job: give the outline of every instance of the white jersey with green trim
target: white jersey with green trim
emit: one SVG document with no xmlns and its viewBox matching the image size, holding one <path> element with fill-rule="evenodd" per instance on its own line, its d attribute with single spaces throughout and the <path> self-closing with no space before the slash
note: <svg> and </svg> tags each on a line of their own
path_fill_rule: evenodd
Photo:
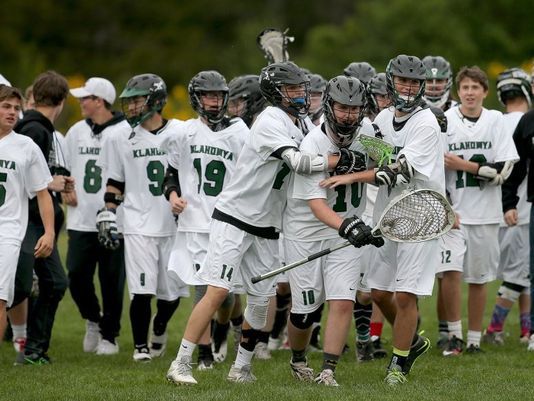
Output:
<svg viewBox="0 0 534 401">
<path fill-rule="evenodd" d="M 178 231 L 191 232 L 209 233 L 211 218 L 216 201 L 220 193 L 227 185 L 235 172 L 237 160 L 249 131 L 245 123 L 239 118 L 231 119 L 231 125 L 220 131 L 214 132 L 199 118 L 186 121 L 181 127 L 179 134 L 173 134 L 168 145 L 163 147 L 168 151 L 168 164 L 178 170 L 178 174 L 182 196 L 187 202 L 185 210 L 179 215 L 178 224 Z"/>
<path fill-rule="evenodd" d="M 292 172 L 282 159 L 278 158 L 273 155 L 276 151 L 288 147 L 298 148 L 304 136 L 301 131 L 284 111 L 278 108 L 269 106 L 259 115 L 251 128 L 250 134 L 247 138 L 237 162 L 236 171 L 227 187 L 222 191 L 215 205 L 216 209 L 251 226 L 263 228 L 272 227 L 280 231 L 282 224 L 282 213 L 286 203 L 288 183 Z"/>
<path fill-rule="evenodd" d="M 39 147 L 29 137 L 12 132 L 0 139 L 0 243 L 21 244 L 25 234 L 28 222 L 28 208 L 29 198 L 35 197 L 36 193 L 46 188 L 52 180 L 47 163 Z"/>
<path fill-rule="evenodd" d="M 103 169 L 99 164 L 99 160 L 104 149 L 115 135 L 122 136 L 127 138 L 131 132 L 131 128 L 125 120 L 109 126 L 96 136 L 85 119 L 73 125 L 67 132 L 66 141 L 69 158 L 67 168 L 75 179 L 76 187 L 77 206 L 67 206 L 67 229 L 86 232 L 97 232 L 95 223 L 98 210 L 104 206 L 104 196 L 108 175 L 105 168 Z M 121 214 L 118 208 L 118 223 L 122 225 Z M 113 158 L 114 154 L 109 156 Z"/>
<path fill-rule="evenodd" d="M 505 132 L 504 121 L 502 113 L 496 110 L 490 110 L 483 108 L 480 116 L 476 122 L 470 121 L 460 113 L 460 108 L 456 107 L 446 112 L 448 123 L 447 142 L 448 152 L 467 160 L 479 163 L 492 163 L 518 160 L 518 156 L 512 136 Z M 502 221 L 501 186 L 485 185 L 482 190 L 478 181 L 473 175 L 464 171 L 446 171 L 447 187 L 454 210 L 459 214 L 462 224 L 498 224 Z"/>
<path fill-rule="evenodd" d="M 444 157 L 442 147 L 441 131 L 436 119 L 431 110 L 418 108 L 408 116 L 403 119 L 404 125 L 395 130 L 393 125 L 394 119 L 394 108 L 388 108 L 378 114 L 374 122 L 380 129 L 386 141 L 394 145 L 394 159 L 396 160 L 400 155 L 404 155 L 409 163 L 414 169 L 414 175 L 408 184 L 397 184 L 388 195 L 388 186 L 379 186 L 373 214 L 373 220 L 375 225 L 385 208 L 393 198 L 401 194 L 404 190 L 419 189 L 423 188 L 435 190 L 445 195 Z"/>
<path fill-rule="evenodd" d="M 125 183 L 124 198 L 122 205 L 124 212 L 124 234 L 137 234 L 155 237 L 172 236 L 177 230 L 169 204 L 163 195 L 163 183 L 167 162 L 167 153 L 160 148 L 167 136 L 179 131 L 184 122 L 175 119 L 169 121 L 155 134 L 146 130 L 141 126 L 137 126 L 129 136 L 118 135 L 110 142 L 113 146 L 112 152 L 114 156 L 107 160 L 109 178 Z"/>
<path fill-rule="evenodd" d="M 361 217 L 365 209 L 366 201 L 366 185 L 362 183 L 354 183 L 350 185 L 341 186 L 331 189 L 321 188 L 318 183 L 334 174 L 330 172 L 317 172 L 310 175 L 292 175 L 288 193 L 287 206 L 284 213 L 283 222 L 284 238 L 291 240 L 308 241 L 314 241 L 326 239 L 333 239 L 338 237 L 338 232 L 326 225 L 315 217 L 307 202 L 312 199 L 325 199 L 330 207 L 342 218 L 356 215 Z M 324 131 L 324 125 L 320 125 L 311 131 L 303 140 L 300 146 L 300 150 L 308 153 L 325 155 L 339 153 L 339 147 L 333 143 L 329 136 Z M 374 135 L 374 129 L 370 124 L 364 121 L 359 131 L 366 135 Z M 368 158 L 362 145 L 356 140 L 350 145 L 349 149 L 360 152 Z"/>
</svg>

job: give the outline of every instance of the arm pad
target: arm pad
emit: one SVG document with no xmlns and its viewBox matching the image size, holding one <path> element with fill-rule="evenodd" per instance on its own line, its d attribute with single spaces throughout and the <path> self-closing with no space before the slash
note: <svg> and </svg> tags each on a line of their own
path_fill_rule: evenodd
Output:
<svg viewBox="0 0 534 401">
<path fill-rule="evenodd" d="M 163 184 L 164 195 L 167 200 L 169 200 L 170 195 L 174 190 L 180 198 L 181 195 L 181 190 L 179 181 L 178 170 L 173 167 L 168 165 L 164 179 Z"/>
<path fill-rule="evenodd" d="M 328 159 L 321 155 L 302 152 L 295 148 L 288 148 L 282 152 L 282 159 L 286 161 L 290 168 L 298 174 L 307 175 L 311 174 L 315 172 L 327 171 L 328 167 Z"/>
<path fill-rule="evenodd" d="M 378 185 L 386 185 L 391 188 L 398 184 L 406 184 L 410 182 L 413 177 L 414 173 L 414 169 L 407 160 L 404 155 L 400 155 L 396 162 L 388 165 L 383 166 L 375 170 L 375 180 Z"/>
<path fill-rule="evenodd" d="M 124 198 L 124 196 L 111 192 L 105 192 L 104 197 L 104 202 L 107 203 L 112 203 L 118 206 L 123 202 Z"/>
<path fill-rule="evenodd" d="M 514 161 L 504 161 L 506 162 L 488 163 L 481 163 L 477 173 L 477 178 L 481 180 L 488 181 L 488 185 L 501 185 L 507 180 L 511 173 L 513 169 Z"/>
</svg>

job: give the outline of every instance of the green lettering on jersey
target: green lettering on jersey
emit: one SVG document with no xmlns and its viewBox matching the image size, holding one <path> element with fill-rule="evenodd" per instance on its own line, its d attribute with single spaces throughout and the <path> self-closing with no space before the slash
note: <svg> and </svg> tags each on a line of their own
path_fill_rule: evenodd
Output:
<svg viewBox="0 0 534 401">
<path fill-rule="evenodd" d="M 77 148 L 80 155 L 99 155 L 100 151 L 100 147 L 91 147 L 81 146 Z"/>
<path fill-rule="evenodd" d="M 167 153 L 159 148 L 152 147 L 154 148 L 137 149 L 133 149 L 133 157 L 136 158 L 165 155 Z"/>
<path fill-rule="evenodd" d="M 492 142 L 490 141 L 462 141 L 464 142 L 450 143 L 449 146 L 449 151 L 473 150 L 482 149 L 491 149 L 492 147 Z"/>
<path fill-rule="evenodd" d="M 16 170 L 16 165 L 15 161 L 6 160 L 0 159 L 0 168 L 2 168 L 12 170 Z"/>
<path fill-rule="evenodd" d="M 216 147 L 207 145 L 190 145 L 190 150 L 191 154 L 201 153 L 221 157 L 227 160 L 234 160 L 234 156 L 233 152 Z"/>
<path fill-rule="evenodd" d="M 7 173 L 0 173 L 0 207 L 5 203 L 6 193 L 6 188 L 2 184 L 6 182 L 7 180 Z"/>
</svg>

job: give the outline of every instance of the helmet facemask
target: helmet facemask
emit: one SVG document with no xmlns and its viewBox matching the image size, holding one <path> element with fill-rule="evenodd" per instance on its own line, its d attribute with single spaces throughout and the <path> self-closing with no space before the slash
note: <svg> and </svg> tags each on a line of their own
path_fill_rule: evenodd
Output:
<svg viewBox="0 0 534 401">
<path fill-rule="evenodd" d="M 229 96 L 228 91 L 225 92 L 221 91 L 195 91 L 191 96 L 191 102 L 196 112 L 201 116 L 206 119 L 209 125 L 216 125 L 222 121 L 226 113 Z M 210 106 L 204 104 L 203 98 L 212 97 L 217 97 L 217 106 Z"/>
<path fill-rule="evenodd" d="M 421 61 L 415 56 L 400 55 L 390 60 L 386 69 L 386 80 L 388 93 L 396 110 L 406 113 L 410 113 L 418 107 L 424 102 L 423 97 L 425 90 L 426 69 Z M 396 87 L 394 77 L 403 78 L 407 80 L 417 80 L 419 83 L 419 89 L 414 93 L 411 91 L 407 94 L 399 92 Z"/>
<path fill-rule="evenodd" d="M 229 88 L 223 75 L 218 72 L 213 70 L 201 71 L 192 78 L 188 86 L 188 91 L 191 105 L 196 112 L 207 121 L 210 126 L 216 126 L 224 119 L 227 108 L 229 97 Z M 205 106 L 202 97 L 205 96 L 220 96 L 222 97 L 222 101 L 217 107 L 209 106 Z"/>
<path fill-rule="evenodd" d="M 324 97 L 324 111 L 327 128 L 327 133 L 333 142 L 340 147 L 348 147 L 352 143 L 364 117 L 366 105 L 366 93 L 364 84 L 354 77 L 339 76 L 332 79 L 327 86 Z"/>
<path fill-rule="evenodd" d="M 121 102 L 121 108 L 130 126 L 134 128 L 150 118 L 156 113 L 160 113 L 165 105 L 167 97 L 166 86 L 164 82 L 159 76 L 152 74 L 141 74 L 130 79 L 120 96 Z"/>
</svg>

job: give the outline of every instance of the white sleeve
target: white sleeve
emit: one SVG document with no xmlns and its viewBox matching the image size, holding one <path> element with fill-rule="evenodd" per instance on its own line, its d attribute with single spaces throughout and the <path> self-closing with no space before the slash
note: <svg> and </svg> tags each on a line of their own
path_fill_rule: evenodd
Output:
<svg viewBox="0 0 534 401">
<path fill-rule="evenodd" d="M 504 120 L 502 115 L 498 120 L 498 122 L 494 128 L 494 138 L 493 143 L 497 144 L 496 145 L 495 156 L 495 162 L 501 162 L 510 161 L 517 162 L 519 158 L 515 144 L 512 135 L 508 135 L 505 127 Z"/>
<path fill-rule="evenodd" d="M 254 126 L 250 133 L 250 143 L 253 148 L 264 161 L 271 156 L 276 151 L 285 147 L 291 147 L 298 148 L 297 142 L 292 139 L 289 134 L 289 129 L 281 120 L 274 118 L 268 118 L 271 116 L 266 116 Z"/>
<path fill-rule="evenodd" d="M 440 152 L 442 152 L 442 143 L 440 139 L 440 132 L 430 125 L 419 125 L 412 132 L 409 139 L 398 155 L 404 154 L 406 158 L 412 167 L 427 178 L 430 178 L 435 161 L 439 156 Z"/>
<path fill-rule="evenodd" d="M 30 158 L 29 168 L 25 172 L 26 191 L 29 198 L 33 198 L 37 192 L 47 188 L 48 185 L 52 180 L 47 163 L 39 147 L 34 142 L 29 148 L 30 153 L 29 160 Z"/>
</svg>

